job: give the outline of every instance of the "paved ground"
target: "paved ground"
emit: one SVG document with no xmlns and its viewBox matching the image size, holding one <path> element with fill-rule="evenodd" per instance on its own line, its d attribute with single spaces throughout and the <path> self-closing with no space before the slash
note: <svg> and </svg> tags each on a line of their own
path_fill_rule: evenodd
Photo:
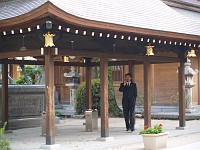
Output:
<svg viewBox="0 0 200 150">
<path fill-rule="evenodd" d="M 105 150 L 103 149 L 110 150 L 143 150 L 144 148 L 142 140 L 142 136 L 138 135 L 139 131 L 143 128 L 143 119 L 136 119 L 136 129 L 133 133 L 125 131 L 124 122 L 123 118 L 110 118 L 109 120 L 110 132 L 110 136 L 114 138 L 112 141 L 107 142 L 97 141 L 96 139 L 100 137 L 100 127 L 99 131 L 91 132 L 85 132 L 85 126 L 82 124 L 86 121 L 83 119 L 69 119 L 61 120 L 61 123 L 56 125 L 56 143 L 61 144 L 61 150 Z M 178 127 L 178 120 L 152 120 L 152 125 L 157 124 L 163 123 L 165 131 L 169 131 L 168 145 L 166 149 L 177 150 L 200 150 L 200 120 L 186 121 L 188 129 L 184 130 L 175 130 L 176 127 Z M 13 150 L 38 150 L 41 144 L 45 143 L 45 137 L 41 137 L 41 130 L 40 126 L 35 128 L 23 129 L 15 130 L 10 134 L 6 134 L 6 138 L 7 137 L 11 143 Z M 99 128 L 100 126 L 100 118 L 99 121 Z"/>
</svg>

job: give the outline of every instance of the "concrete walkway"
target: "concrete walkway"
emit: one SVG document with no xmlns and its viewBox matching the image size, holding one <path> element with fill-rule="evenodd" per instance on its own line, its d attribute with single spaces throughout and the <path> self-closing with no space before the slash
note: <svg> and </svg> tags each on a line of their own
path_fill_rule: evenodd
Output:
<svg viewBox="0 0 200 150">
<path fill-rule="evenodd" d="M 133 132 L 126 132 L 123 118 L 109 118 L 110 136 L 115 138 L 111 141 L 104 142 L 95 140 L 100 137 L 100 118 L 99 121 L 99 130 L 94 132 L 85 132 L 85 126 L 82 124 L 86 121 L 83 119 L 69 119 L 61 120 L 60 124 L 56 125 L 56 143 L 61 145 L 61 150 L 105 150 L 103 149 L 110 150 L 143 150 L 144 148 L 141 135 L 138 135 L 139 131 L 143 129 L 143 119 L 136 119 L 136 130 Z M 187 121 L 187 126 L 186 130 L 175 130 L 176 127 L 178 127 L 178 120 L 152 120 L 152 125 L 157 124 L 163 124 L 165 131 L 169 131 L 168 145 L 166 149 L 177 150 L 186 150 L 190 149 L 195 150 L 199 150 L 200 144 L 200 120 Z M 39 150 L 40 145 L 45 143 L 45 137 L 41 137 L 41 130 L 40 126 L 35 128 L 31 128 L 15 130 L 10 134 L 6 134 L 6 137 L 10 140 L 11 144 L 13 150 Z"/>
</svg>

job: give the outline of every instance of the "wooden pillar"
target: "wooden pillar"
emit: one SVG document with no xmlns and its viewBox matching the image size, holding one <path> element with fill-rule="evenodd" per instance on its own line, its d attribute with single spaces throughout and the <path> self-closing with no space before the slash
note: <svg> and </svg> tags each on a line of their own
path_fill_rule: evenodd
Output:
<svg viewBox="0 0 200 150">
<path fill-rule="evenodd" d="M 91 96 L 92 96 L 91 90 L 92 90 L 91 80 L 91 76 L 92 72 L 91 71 L 92 69 L 90 65 L 91 63 L 91 58 L 87 58 L 85 59 L 86 61 L 87 66 L 86 69 L 86 109 L 92 109 L 92 100 Z"/>
<path fill-rule="evenodd" d="M 8 112 L 8 65 L 6 61 L 6 59 L 3 65 L 2 63 L 2 123 L 3 125 L 6 121 L 7 123 L 6 130 L 10 129 L 9 128 Z"/>
<path fill-rule="evenodd" d="M 155 87 L 155 66 L 156 65 L 152 64 L 150 66 L 151 73 L 150 71 L 151 75 L 150 78 L 151 84 L 151 88 L 150 86 L 151 91 L 150 92 L 151 96 L 151 100 L 153 103 L 156 99 L 154 98 L 156 98 Z"/>
<path fill-rule="evenodd" d="M 123 65 L 123 73 L 124 74 L 129 73 L 129 66 L 127 65 Z M 123 82 L 125 78 L 124 75 L 123 76 Z"/>
<path fill-rule="evenodd" d="M 184 127 L 186 126 L 185 117 L 185 79 L 184 64 L 184 58 L 181 58 L 180 61 L 180 65 L 178 69 L 178 74 L 179 80 L 178 78 L 179 84 L 179 127 Z"/>
<path fill-rule="evenodd" d="M 135 70 L 134 65 L 132 60 L 127 61 L 130 63 L 128 63 L 129 65 L 129 73 L 133 74 L 132 75 L 132 81 L 135 82 L 135 73 L 134 68 Z"/>
<path fill-rule="evenodd" d="M 151 126 L 151 105 L 150 90 L 151 85 L 150 82 L 150 63 L 148 58 L 146 58 L 146 60 L 144 62 L 144 123 L 145 127 L 147 125 Z"/>
<path fill-rule="evenodd" d="M 129 66 L 128 64 L 129 68 L 129 73 L 131 73 L 132 75 L 133 71 L 133 63 L 130 59 L 128 62 Z"/>
<path fill-rule="evenodd" d="M 47 53 L 45 55 L 45 67 L 46 85 L 46 104 L 46 145 L 51 145 L 55 144 L 55 117 L 54 100 L 54 57 L 50 52 L 51 49 L 49 48 L 45 50 L 47 50 Z"/>
<path fill-rule="evenodd" d="M 200 52 L 198 52 L 198 69 L 200 72 Z M 200 91 L 200 73 L 196 74 L 198 75 L 198 91 Z M 200 92 L 198 92 L 198 105 L 200 105 Z"/>
<path fill-rule="evenodd" d="M 109 137 L 108 119 L 108 58 L 104 57 L 100 58 L 100 84 L 101 100 L 101 108 L 100 106 L 101 112 L 101 137 Z"/>
</svg>

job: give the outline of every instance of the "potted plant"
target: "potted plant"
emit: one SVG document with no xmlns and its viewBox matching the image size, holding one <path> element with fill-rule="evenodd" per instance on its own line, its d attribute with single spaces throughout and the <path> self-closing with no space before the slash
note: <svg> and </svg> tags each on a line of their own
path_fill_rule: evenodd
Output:
<svg viewBox="0 0 200 150">
<path fill-rule="evenodd" d="M 144 127 L 144 130 L 140 131 L 141 136 L 142 134 L 145 149 L 156 150 L 161 148 L 165 148 L 167 146 L 168 132 L 163 132 L 163 125 L 161 124 L 157 124 L 155 125 L 152 128 L 148 125 Z"/>
</svg>

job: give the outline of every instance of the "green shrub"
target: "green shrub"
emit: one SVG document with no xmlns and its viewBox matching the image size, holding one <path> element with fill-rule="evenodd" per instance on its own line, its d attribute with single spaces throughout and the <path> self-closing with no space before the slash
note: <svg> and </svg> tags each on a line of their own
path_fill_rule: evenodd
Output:
<svg viewBox="0 0 200 150">
<path fill-rule="evenodd" d="M 139 94 L 136 101 L 136 107 L 137 105 L 140 111 L 142 115 L 143 113 L 144 115 L 144 95 Z M 153 94 L 151 94 L 151 104 L 152 106 L 155 102 L 156 104 L 157 99 L 156 101 L 156 96 L 155 98 Z"/>
<path fill-rule="evenodd" d="M 86 83 L 84 82 L 82 83 L 81 83 L 77 90 L 76 97 L 76 110 L 78 114 L 84 114 L 84 113 L 86 109 Z M 121 111 L 118 107 L 116 102 L 115 97 L 114 90 L 112 82 L 109 81 L 108 88 L 108 92 L 109 108 L 109 112 L 110 116 L 119 116 Z M 92 85 L 92 92 L 91 90 L 92 96 L 92 109 L 98 109 L 99 113 L 100 111 L 100 79 L 92 79 L 91 83 Z"/>
<path fill-rule="evenodd" d="M 5 138 L 4 133 L 7 123 L 6 121 L 1 129 L 0 127 L 0 150 L 11 150 L 10 144 L 8 140 Z"/>
<path fill-rule="evenodd" d="M 177 93 L 171 96 L 170 98 L 173 104 L 177 107 L 179 106 L 179 94 L 177 91 Z M 192 99 L 191 95 L 185 94 L 185 108 L 187 108 L 191 102 L 192 100 Z"/>
</svg>

